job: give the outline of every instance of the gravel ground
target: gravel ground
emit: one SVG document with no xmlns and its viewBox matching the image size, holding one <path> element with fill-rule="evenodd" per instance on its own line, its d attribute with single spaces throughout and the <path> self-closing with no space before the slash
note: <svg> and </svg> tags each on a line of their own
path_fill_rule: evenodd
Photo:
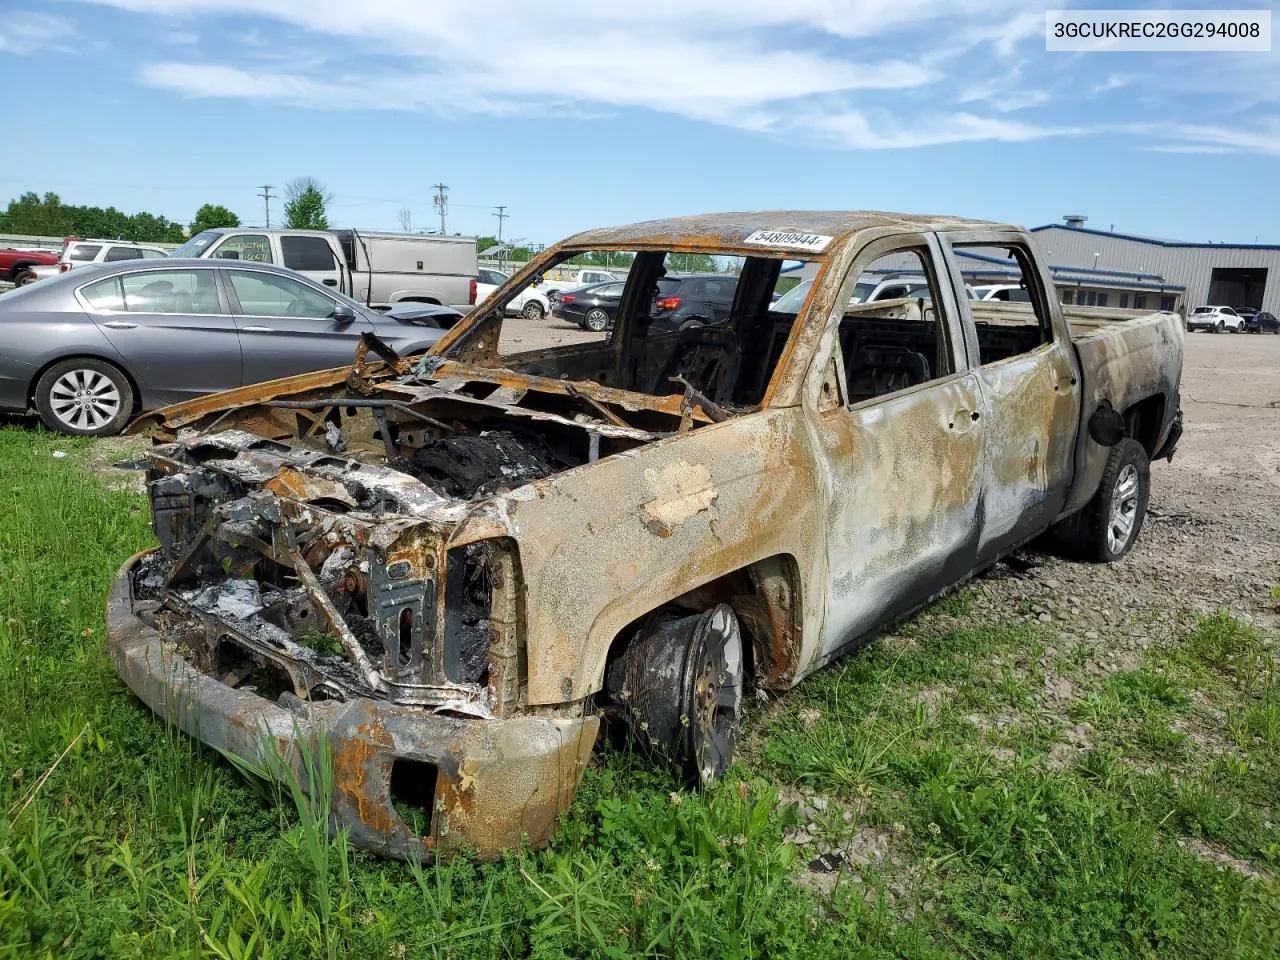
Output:
<svg viewBox="0 0 1280 960">
<path fill-rule="evenodd" d="M 978 619 L 1024 614 L 1029 607 L 1042 621 L 1054 621 L 1065 636 L 1092 642 L 1101 635 L 1109 641 L 1098 649 L 1097 673 L 1131 668 L 1151 642 L 1171 637 L 1188 616 L 1225 608 L 1275 634 L 1280 626 L 1271 587 L 1280 582 L 1280 336 L 1190 334 L 1187 338 L 1182 388 L 1185 433 L 1173 461 L 1153 464 L 1149 514 L 1138 542 L 1125 560 L 1115 565 L 1080 564 L 1028 549 L 1015 558 L 1015 566 L 1001 564 L 981 581 L 972 616 Z"/>
<path fill-rule="evenodd" d="M 505 354 L 542 349 L 568 344 L 584 343 L 603 340 L 607 334 L 588 331 L 555 316 L 547 316 L 539 320 L 534 321 L 519 317 L 506 317 L 500 341 L 500 350 Z"/>
</svg>

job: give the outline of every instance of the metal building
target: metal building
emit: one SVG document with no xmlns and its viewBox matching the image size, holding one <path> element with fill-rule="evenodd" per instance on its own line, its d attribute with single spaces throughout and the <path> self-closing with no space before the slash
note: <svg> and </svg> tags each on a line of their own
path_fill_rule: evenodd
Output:
<svg viewBox="0 0 1280 960">
<path fill-rule="evenodd" d="M 1055 281 L 1062 290 L 1060 274 L 1070 274 L 1083 282 L 1094 276 L 1111 287 L 1110 279 L 1129 279 L 1146 284 L 1168 284 L 1170 289 L 1186 289 L 1181 299 L 1188 311 L 1199 305 L 1211 304 L 1264 310 L 1280 314 L 1280 245 L 1197 243 L 1166 240 L 1085 228 L 1085 217 L 1069 216 L 1063 224 L 1052 224 L 1031 228 L 1044 260 L 1054 266 Z"/>
</svg>

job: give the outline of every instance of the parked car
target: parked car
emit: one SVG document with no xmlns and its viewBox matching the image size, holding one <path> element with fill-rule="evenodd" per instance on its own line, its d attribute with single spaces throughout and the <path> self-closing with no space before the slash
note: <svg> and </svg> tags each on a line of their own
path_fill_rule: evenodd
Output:
<svg viewBox="0 0 1280 960">
<path fill-rule="evenodd" d="M 31 268 L 38 265 L 53 266 L 55 271 L 61 254 L 56 251 L 7 248 L 0 250 L 0 279 L 21 286 L 36 279 L 35 275 L 31 272 Z"/>
<path fill-rule="evenodd" d="M 56 262 L 52 264 L 36 264 L 28 267 L 22 276 L 19 285 L 24 285 L 57 276 L 63 272 L 60 267 L 60 263 Z"/>
<path fill-rule="evenodd" d="M 555 314 L 568 322 L 576 324 L 586 330 L 601 332 L 612 326 L 624 287 L 620 280 L 593 284 L 564 291 L 554 303 Z"/>
<path fill-rule="evenodd" d="M 1024 302 L 1028 301 L 1028 293 L 1026 289 L 1017 284 L 987 284 L 970 287 L 970 298 L 981 301 Z"/>
<path fill-rule="evenodd" d="M 374 308 L 406 301 L 451 305 L 464 312 L 477 302 L 477 264 L 475 238 L 340 229 L 331 231 L 243 228 L 221 228 L 202 231 L 174 252 L 174 256 L 239 260 L 282 265 Z"/>
<path fill-rule="evenodd" d="M 591 249 L 637 250 L 610 339 L 517 353 L 500 348 L 503 320 L 474 310 L 406 376 L 370 382 L 345 369 L 248 388 L 148 414 L 151 516 L 158 547 L 121 565 L 107 600 L 107 646 L 119 675 L 149 709 L 219 751 L 261 767 L 265 740 L 285 758 L 316 749 L 332 775 L 330 823 L 358 847 L 415 861 L 467 851 L 489 858 L 548 843 L 578 786 L 605 718 L 614 718 L 651 757 L 696 784 L 710 784 L 729 767 L 748 690 L 786 691 L 920 607 L 1053 528 L 1086 560 L 1114 563 L 1127 555 L 1142 531 L 1156 460 L 1173 455 L 1179 438 L 1183 329 L 1172 313 L 1135 313 L 1072 329 L 1027 230 L 963 219 L 863 212 L 774 211 L 654 220 L 575 236 L 538 255 L 541 272 Z M 779 260 L 803 256 L 825 275 L 880 256 L 917 253 L 944 291 L 960 287 L 951 250 L 1001 248 L 1016 253 L 1035 295 L 1029 303 L 991 303 L 944 295 L 928 321 L 908 302 L 841 304 L 839 283 L 818 285 L 795 316 L 767 310 Z M 739 305 L 720 337 L 690 329 L 664 341 L 664 355 L 631 327 L 645 324 L 666 254 L 654 237 L 681 251 L 742 258 Z M 342 410 L 329 425 L 352 445 L 340 456 L 307 419 L 280 417 L 282 403 Z M 338 649 L 304 643 L 321 623 Z"/>
<path fill-rule="evenodd" d="M 899 277 L 884 279 L 874 275 L 867 275 L 857 280 L 849 304 L 854 305 L 903 298 L 910 299 L 915 298 L 930 299 L 931 295 L 926 280 L 921 277 Z M 773 312 L 794 314 L 799 311 L 813 284 L 812 278 L 800 282 L 774 301 L 769 309 Z M 966 283 L 964 287 L 970 300 L 977 301 L 983 299 L 973 294 L 975 290 Z"/>
<path fill-rule="evenodd" d="M 603 283 L 620 282 L 621 278 L 609 271 L 596 268 L 581 268 L 574 276 L 562 276 L 559 271 L 555 271 L 552 276 L 543 278 L 540 287 L 553 304 L 565 292 L 582 287 Z"/>
<path fill-rule="evenodd" d="M 1280 319 L 1268 312 L 1256 310 L 1240 311 L 1240 315 L 1244 323 L 1244 331 L 1250 333 L 1260 333 L 1280 334 Z"/>
<path fill-rule="evenodd" d="M 539 320 L 551 313 L 551 304 L 547 295 L 539 287 L 529 286 L 505 305 L 505 312 L 510 315 L 517 314 L 531 320 Z M 493 268 L 479 268 L 476 301 L 482 304 L 510 279 L 509 275 Z"/>
<path fill-rule="evenodd" d="M 159 247 L 126 241 L 110 240 L 72 240 L 67 243 L 58 261 L 59 272 L 63 272 L 92 263 L 106 263 L 132 260 L 166 258 L 169 252 Z"/>
<path fill-rule="evenodd" d="M 370 330 L 400 353 L 421 352 L 462 315 L 452 308 L 423 304 L 404 304 L 383 315 L 285 269 L 256 263 L 198 260 L 150 261 L 85 266 L 44 283 L 23 287 L 0 298 L 0 409 L 23 412 L 34 409 L 50 429 L 77 435 L 107 435 L 119 432 L 134 414 L 202 394 L 350 363 L 361 333 Z"/>
<path fill-rule="evenodd" d="M 668 276 L 657 281 L 658 291 L 651 313 L 650 329 L 656 332 L 667 330 L 678 330 L 690 325 L 716 325 L 728 319 L 737 285 L 737 277 L 729 274 L 691 274 L 680 276 Z"/>
<path fill-rule="evenodd" d="M 1193 309 L 1192 313 L 1187 318 L 1186 329 L 1191 332 L 1199 330 L 1205 330 L 1216 333 L 1220 333 L 1228 330 L 1235 333 L 1243 332 L 1244 326 L 1244 321 L 1234 309 L 1228 306 L 1200 306 Z"/>
</svg>

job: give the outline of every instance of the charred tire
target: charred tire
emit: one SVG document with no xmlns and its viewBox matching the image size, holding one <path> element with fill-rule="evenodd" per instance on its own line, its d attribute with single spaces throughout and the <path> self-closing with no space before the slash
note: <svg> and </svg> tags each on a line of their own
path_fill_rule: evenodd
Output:
<svg viewBox="0 0 1280 960">
<path fill-rule="evenodd" d="M 632 733 L 641 746 L 663 761 L 673 764 L 686 778 L 705 787 L 721 776 L 730 765 L 740 720 L 744 675 L 743 641 L 737 617 L 729 605 L 722 603 L 704 613 L 691 615 L 675 610 L 661 610 L 646 620 L 622 657 L 611 666 L 608 684 L 630 722 Z"/>
<path fill-rule="evenodd" d="M 533 321 L 541 320 L 545 315 L 545 311 L 540 302 L 536 300 L 528 300 L 521 309 L 521 314 L 525 319 Z"/>
<path fill-rule="evenodd" d="M 40 377 L 35 389 L 35 403 L 42 420 L 49 429 L 70 435 L 87 436 L 105 436 L 117 434 L 123 429 L 133 412 L 134 396 L 129 380 L 119 368 L 108 362 L 94 358 L 83 357 L 65 360 L 54 364 Z"/>
<path fill-rule="evenodd" d="M 606 311 L 600 308 L 593 308 L 585 314 L 583 321 L 583 326 L 587 329 L 593 332 L 602 332 L 607 329 L 609 319 Z"/>
<path fill-rule="evenodd" d="M 1117 561 L 1127 554 L 1139 536 L 1145 518 L 1149 495 L 1149 459 L 1143 446 L 1134 439 L 1127 438 L 1111 449 L 1098 489 L 1093 501 L 1082 512 L 1078 527 L 1079 545 L 1083 558 L 1092 562 L 1108 563 Z"/>
</svg>

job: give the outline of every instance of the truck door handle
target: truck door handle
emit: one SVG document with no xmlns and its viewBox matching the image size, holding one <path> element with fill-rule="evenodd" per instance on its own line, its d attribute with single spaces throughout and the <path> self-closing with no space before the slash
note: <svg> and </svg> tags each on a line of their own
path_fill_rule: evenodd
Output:
<svg viewBox="0 0 1280 960">
<path fill-rule="evenodd" d="M 102 326 L 114 329 L 135 329 L 137 324 L 124 321 L 105 321 Z"/>
<path fill-rule="evenodd" d="M 323 284 L 328 286 L 335 287 L 337 286 L 337 280 L 334 278 L 326 278 L 323 280 Z"/>
<path fill-rule="evenodd" d="M 244 332 L 263 333 L 269 333 L 273 332 L 273 329 L 269 327 L 257 325 L 247 325 L 241 328 Z"/>
</svg>

